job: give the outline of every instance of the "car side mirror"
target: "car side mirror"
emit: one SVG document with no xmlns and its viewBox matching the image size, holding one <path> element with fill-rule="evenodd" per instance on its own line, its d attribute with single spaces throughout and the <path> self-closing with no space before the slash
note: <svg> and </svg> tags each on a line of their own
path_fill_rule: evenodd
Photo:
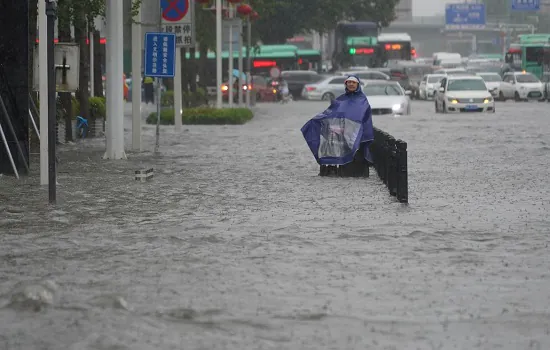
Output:
<svg viewBox="0 0 550 350">
<path fill-rule="evenodd" d="M 438 91 L 444 93 L 445 92 L 445 88 L 444 87 L 440 87 Z"/>
</svg>

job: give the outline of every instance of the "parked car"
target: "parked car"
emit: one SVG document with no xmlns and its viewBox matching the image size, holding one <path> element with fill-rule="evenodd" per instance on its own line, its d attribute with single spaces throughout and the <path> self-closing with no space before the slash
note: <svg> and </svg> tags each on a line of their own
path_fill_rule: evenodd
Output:
<svg viewBox="0 0 550 350">
<path fill-rule="evenodd" d="M 345 87 L 344 83 L 348 76 L 340 76 L 331 76 L 320 81 L 315 83 L 305 85 L 302 92 L 302 96 L 306 99 L 311 100 L 318 100 L 331 101 L 344 92 Z"/>
<path fill-rule="evenodd" d="M 340 74 L 343 76 L 355 75 L 356 76 L 361 80 L 390 80 L 390 76 L 386 74 L 379 71 L 371 70 L 357 70 L 355 71 L 351 71 L 341 72 Z"/>
<path fill-rule="evenodd" d="M 507 82 L 513 85 L 515 90 L 514 94 L 514 98 L 516 101 L 539 100 L 544 100 L 544 85 L 537 77 L 530 73 L 520 72 L 510 72 L 504 74 L 503 81 Z"/>
<path fill-rule="evenodd" d="M 543 74 L 542 81 L 544 85 L 544 95 L 547 101 L 550 102 L 550 72 L 546 72 Z"/>
<path fill-rule="evenodd" d="M 425 100 L 434 98 L 436 92 L 437 92 L 440 85 L 440 81 L 445 77 L 445 75 L 439 74 L 425 74 L 420 83 L 419 90 L 419 98 Z"/>
<path fill-rule="evenodd" d="M 366 80 L 363 89 L 364 93 L 368 96 L 369 103 L 371 107 L 372 114 L 377 115 L 387 114 L 396 115 L 409 115 L 411 112 L 411 108 L 409 96 L 411 92 L 409 91 L 405 91 L 399 83 L 394 81 L 376 80 Z"/>
<path fill-rule="evenodd" d="M 308 84 L 318 82 L 324 78 L 314 71 L 294 70 L 290 71 L 282 71 L 281 76 L 288 84 L 289 90 L 294 99 L 302 98 L 302 92 L 305 85 Z"/>
<path fill-rule="evenodd" d="M 470 76 L 448 76 L 443 78 L 440 84 L 439 91 L 436 95 L 435 100 L 435 113 L 485 112 L 495 112 L 495 103 L 491 94 L 488 90 L 482 77 L 472 75 Z"/>
<path fill-rule="evenodd" d="M 494 98 L 498 99 L 500 101 L 505 101 L 508 99 L 514 99 L 515 91 L 515 87 L 511 84 L 509 82 L 503 81 L 498 73 L 483 72 L 477 74 L 484 79 L 486 85 L 491 92 Z"/>
</svg>

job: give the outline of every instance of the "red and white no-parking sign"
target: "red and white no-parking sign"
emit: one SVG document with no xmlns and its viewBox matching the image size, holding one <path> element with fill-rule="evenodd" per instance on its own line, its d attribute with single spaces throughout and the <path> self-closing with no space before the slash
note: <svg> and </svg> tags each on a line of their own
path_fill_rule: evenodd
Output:
<svg viewBox="0 0 550 350">
<path fill-rule="evenodd" d="M 176 45 L 179 47 L 183 47 L 187 48 L 194 47 L 195 43 L 194 9 L 194 3 L 190 0 L 160 0 L 160 6 L 163 28 L 165 32 L 176 34 Z"/>
</svg>

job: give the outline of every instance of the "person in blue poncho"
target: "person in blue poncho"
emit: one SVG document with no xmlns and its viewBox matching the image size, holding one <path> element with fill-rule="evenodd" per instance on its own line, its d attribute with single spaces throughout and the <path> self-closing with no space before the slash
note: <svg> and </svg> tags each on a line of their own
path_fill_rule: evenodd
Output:
<svg viewBox="0 0 550 350">
<path fill-rule="evenodd" d="M 346 165 L 353 162 L 356 166 L 364 166 L 367 162 L 372 162 L 368 148 L 374 138 L 371 107 L 366 96 L 362 91 L 360 79 L 356 76 L 350 75 L 345 82 L 345 93 L 335 99 L 327 109 L 310 120 L 302 127 L 301 131 L 316 161 L 321 165 L 333 166 Z"/>
</svg>

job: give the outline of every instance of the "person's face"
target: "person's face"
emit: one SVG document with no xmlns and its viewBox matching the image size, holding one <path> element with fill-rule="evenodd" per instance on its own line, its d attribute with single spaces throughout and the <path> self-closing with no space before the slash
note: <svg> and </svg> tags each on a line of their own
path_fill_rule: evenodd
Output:
<svg viewBox="0 0 550 350">
<path fill-rule="evenodd" d="M 358 86 L 358 83 L 354 81 L 347 81 L 346 84 L 347 89 L 352 92 L 356 91 Z"/>
</svg>

